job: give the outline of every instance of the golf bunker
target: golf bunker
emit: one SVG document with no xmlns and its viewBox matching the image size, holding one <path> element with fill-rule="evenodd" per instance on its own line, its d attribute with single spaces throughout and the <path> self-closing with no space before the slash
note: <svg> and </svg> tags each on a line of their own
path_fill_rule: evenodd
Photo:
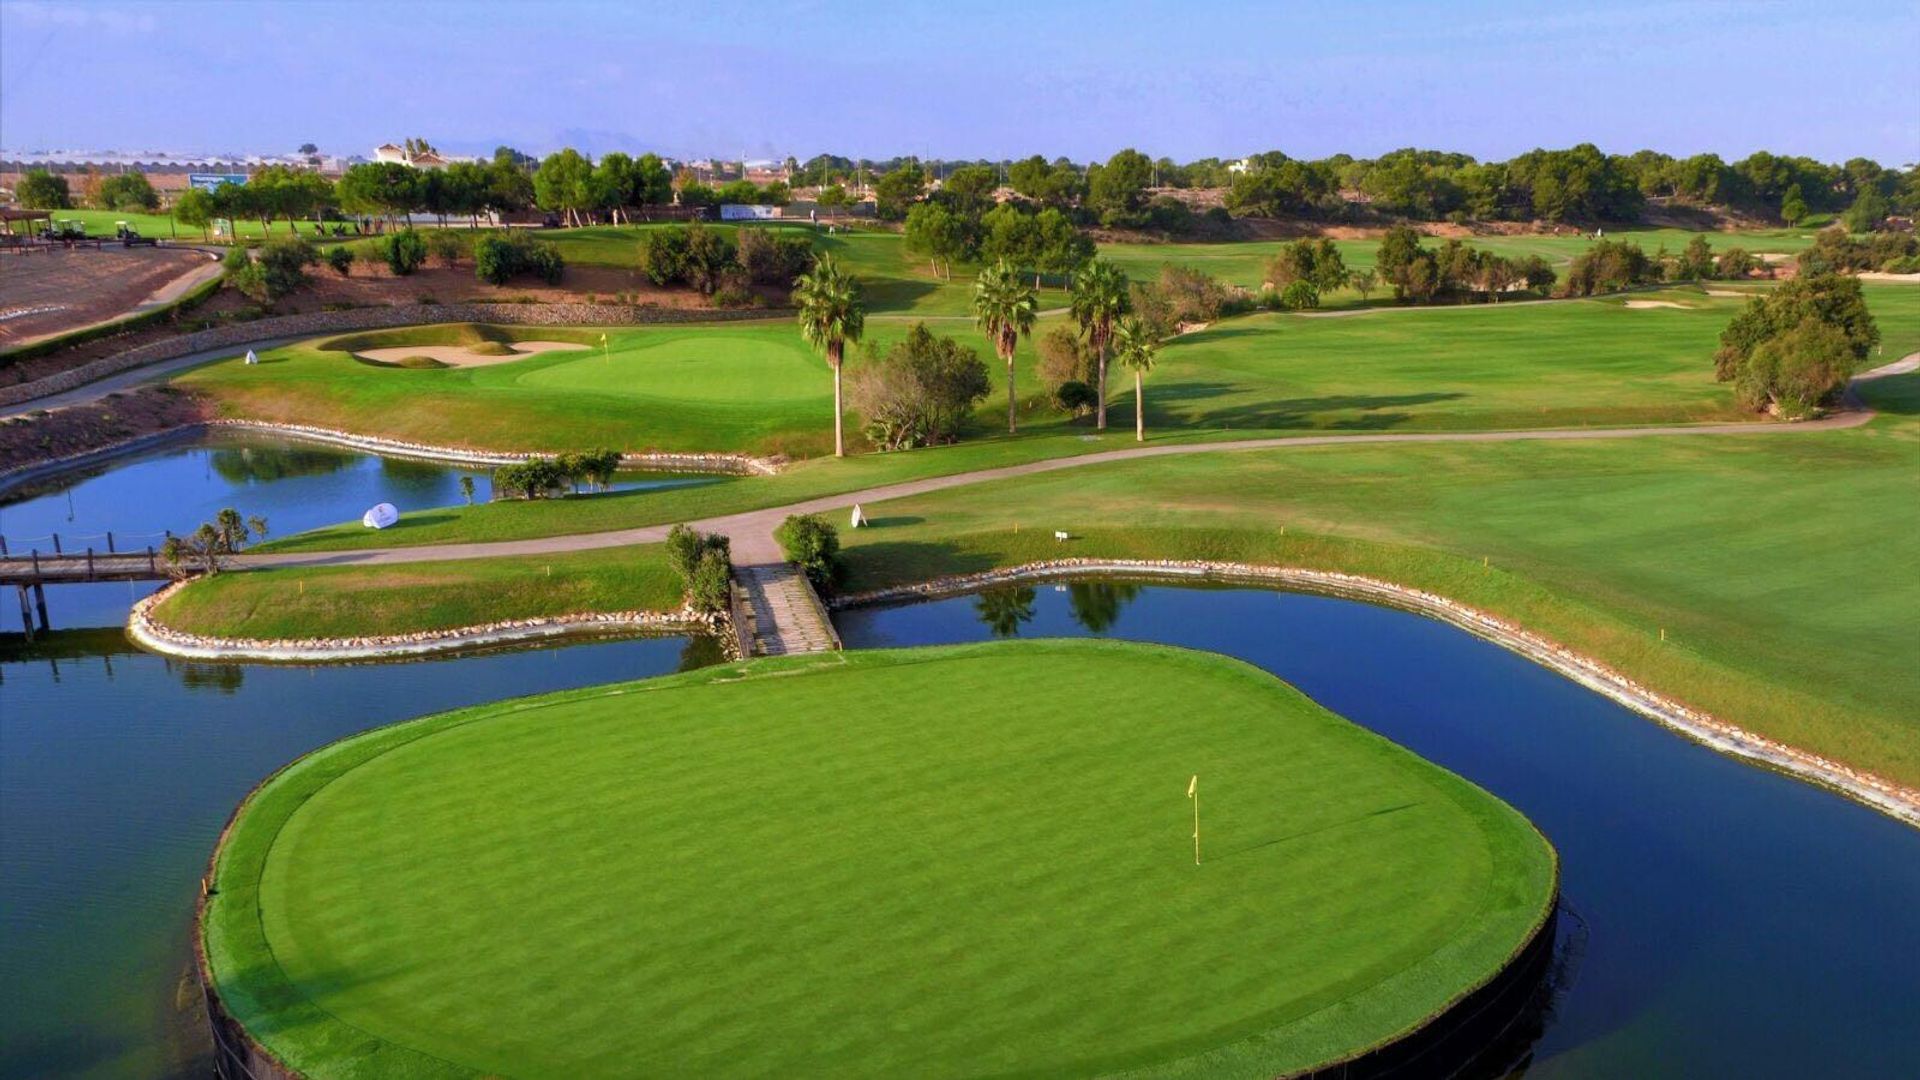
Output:
<svg viewBox="0 0 1920 1080">
<path fill-rule="evenodd" d="M 1275 1076 L 1352 1062 L 1355 1074 L 1466 1036 L 1460 1026 L 1531 992 L 1550 953 L 1558 871 L 1552 849 L 1521 815 L 1471 784 L 1328 712 L 1269 674 L 1214 654 L 1100 641 L 1031 641 L 757 661 L 462 710 L 366 732 L 307 755 L 268 780 L 242 805 L 217 852 L 199 928 L 215 1023 L 255 1075 L 1074 1076 L 1096 1074 Z M 1198 776 L 1200 860 L 1196 866 L 1191 777 Z"/>
</svg>

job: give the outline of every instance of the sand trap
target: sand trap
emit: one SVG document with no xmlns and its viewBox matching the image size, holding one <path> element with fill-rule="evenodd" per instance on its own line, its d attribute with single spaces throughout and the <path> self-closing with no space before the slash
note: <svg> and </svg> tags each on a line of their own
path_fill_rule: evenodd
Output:
<svg viewBox="0 0 1920 1080">
<path fill-rule="evenodd" d="M 1862 280 L 1896 283 L 1907 283 L 1920 284 L 1920 273 L 1906 274 L 1900 274 L 1878 271 L 1866 271 L 1856 275 Z"/>
<path fill-rule="evenodd" d="M 1625 300 L 1624 307 L 1631 308 L 1647 309 L 1652 308 L 1663 308 L 1689 310 L 1690 306 L 1672 301 L 1639 299 L 1637 300 Z"/>
<path fill-rule="evenodd" d="M 1751 292 L 1735 290 L 1709 288 L 1704 290 L 1706 296 L 1716 298 L 1747 298 L 1757 294 Z"/>
<path fill-rule="evenodd" d="M 587 350 L 589 346 L 572 343 L 548 341 L 519 341 L 509 343 L 514 352 L 506 355 L 488 355 L 476 353 L 466 346 L 452 345 L 415 345 L 363 350 L 355 354 L 366 359 L 389 364 L 396 364 L 407 357 L 426 356 L 453 367 L 484 366 L 515 361 L 532 355 L 553 351 L 572 351 Z"/>
</svg>

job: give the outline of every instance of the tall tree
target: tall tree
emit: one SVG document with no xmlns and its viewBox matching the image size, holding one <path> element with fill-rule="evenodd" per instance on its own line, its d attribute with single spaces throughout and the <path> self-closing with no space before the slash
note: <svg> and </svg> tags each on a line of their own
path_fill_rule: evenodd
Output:
<svg viewBox="0 0 1920 1080">
<path fill-rule="evenodd" d="M 190 227 L 201 227 L 204 235 L 210 242 L 210 225 L 218 215 L 217 208 L 211 195 L 200 189 L 191 187 L 181 192 L 171 209 L 172 215 L 177 221 Z"/>
<path fill-rule="evenodd" d="M 581 212 L 595 206 L 592 161 L 570 147 L 550 155 L 541 162 L 533 177 L 533 187 L 536 204 L 544 210 L 561 212 L 569 224 L 582 224 Z"/>
<path fill-rule="evenodd" d="M 1096 428 L 1102 430 L 1106 428 L 1107 374 L 1108 350 L 1116 321 L 1132 310 L 1127 276 L 1109 261 L 1095 259 L 1073 278 L 1070 311 L 1095 352 L 1097 365 Z"/>
<path fill-rule="evenodd" d="M 1030 336 L 1037 314 L 1037 293 L 1011 261 L 1002 258 L 982 271 L 976 281 L 972 305 L 977 327 L 985 333 L 996 352 L 1006 365 L 1008 421 L 1009 434 L 1017 433 L 1017 409 L 1015 357 L 1020 338 Z"/>
<path fill-rule="evenodd" d="M 859 341 L 863 333 L 865 312 L 860 283 L 852 275 L 844 273 L 830 255 L 820 255 L 811 271 L 796 279 L 793 297 L 803 338 L 824 355 L 834 375 L 834 441 L 836 457 L 844 457 L 842 367 L 846 346 Z"/>
<path fill-rule="evenodd" d="M 1144 441 L 1144 410 L 1143 375 L 1155 365 L 1159 344 L 1147 323 L 1138 317 L 1127 317 L 1117 324 L 1114 334 L 1116 360 L 1133 372 L 1135 387 L 1136 419 L 1136 441 Z"/>
</svg>

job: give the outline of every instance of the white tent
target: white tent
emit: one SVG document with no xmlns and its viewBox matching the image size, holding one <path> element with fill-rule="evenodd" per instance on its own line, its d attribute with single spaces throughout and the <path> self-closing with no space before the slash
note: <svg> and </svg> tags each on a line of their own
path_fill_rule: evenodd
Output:
<svg viewBox="0 0 1920 1080">
<path fill-rule="evenodd" d="M 383 529 L 396 523 L 399 516 L 397 508 L 390 503 L 381 503 L 366 511 L 362 518 L 362 522 L 365 527 L 377 529 Z"/>
</svg>

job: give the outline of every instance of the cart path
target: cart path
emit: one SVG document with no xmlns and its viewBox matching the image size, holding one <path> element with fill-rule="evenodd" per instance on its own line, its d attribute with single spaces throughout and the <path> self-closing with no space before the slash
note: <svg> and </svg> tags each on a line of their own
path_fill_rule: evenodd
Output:
<svg viewBox="0 0 1920 1080">
<path fill-rule="evenodd" d="M 1794 423 L 1726 423 L 1640 427 L 1449 433 L 1393 433 L 1284 437 L 1202 443 L 1146 445 L 907 481 L 689 522 L 693 527 L 730 536 L 735 565 L 742 567 L 766 566 L 783 561 L 772 531 L 789 515 L 831 511 L 993 481 L 1132 460 L 1199 454 L 1361 445 L 1600 440 L 1630 438 L 1706 436 L 1768 436 L 1855 428 L 1868 422 L 1877 414 L 1855 401 L 1853 407 L 1821 419 Z M 552 554 L 663 542 L 671 525 L 661 524 L 618 530 L 503 541 L 327 552 L 248 555 L 235 560 L 239 565 L 259 568 L 343 565 L 387 565 L 431 561 Z M 1854 384 L 1920 370 L 1920 352 L 1854 377 Z"/>
</svg>

